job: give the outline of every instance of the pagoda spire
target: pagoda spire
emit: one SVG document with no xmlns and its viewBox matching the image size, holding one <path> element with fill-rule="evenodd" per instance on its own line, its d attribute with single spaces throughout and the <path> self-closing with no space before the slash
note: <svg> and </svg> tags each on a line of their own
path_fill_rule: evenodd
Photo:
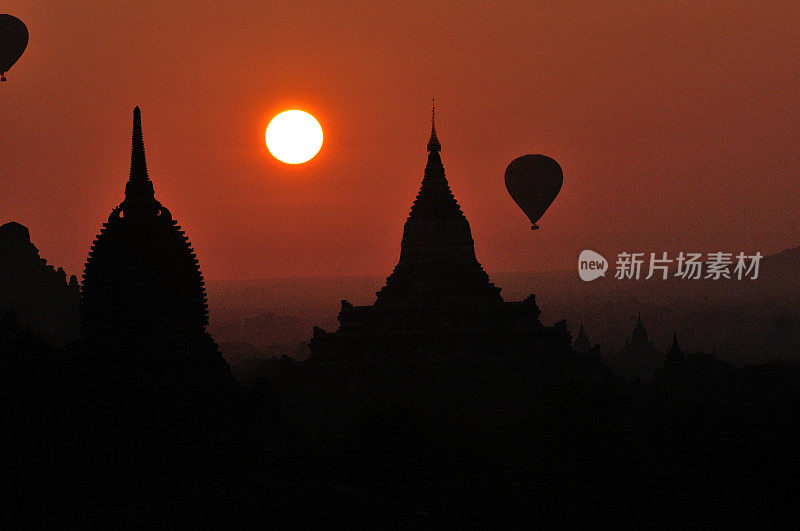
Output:
<svg viewBox="0 0 800 531">
<path fill-rule="evenodd" d="M 686 368 L 684 355 L 678 343 L 677 337 L 677 333 L 673 332 L 672 344 L 664 362 L 664 370 L 668 372 L 677 373 Z"/>
<path fill-rule="evenodd" d="M 678 342 L 677 335 L 676 331 L 673 332 L 672 344 L 670 350 L 669 355 L 674 358 L 679 359 L 683 357 L 683 354 Z"/>
<path fill-rule="evenodd" d="M 454 217 L 464 218 L 462 213 L 446 179 L 440 153 L 441 146 L 437 137 L 435 126 L 435 106 L 432 105 L 431 134 L 427 147 L 428 154 L 422 183 L 417 197 L 412 207 L 412 216 L 421 214 L 439 217 Z"/>
<path fill-rule="evenodd" d="M 124 207 L 145 206 L 149 209 L 156 205 L 161 206 L 155 199 L 153 184 L 149 177 L 146 164 L 141 121 L 141 111 L 137 105 L 133 112 L 133 124 L 130 171 L 129 180 L 126 185 Z"/>
<path fill-rule="evenodd" d="M 430 152 L 437 152 L 441 151 L 441 145 L 437 137 L 435 126 L 435 97 L 432 101 L 432 113 L 431 122 L 432 126 L 431 131 L 431 135 L 429 141 L 427 145 L 427 150 Z"/>
<path fill-rule="evenodd" d="M 149 180 L 146 163 L 141 122 L 141 113 L 139 107 L 135 106 L 133 113 L 133 121 L 132 144 L 130 172 L 130 181 Z"/>
<path fill-rule="evenodd" d="M 376 305 L 391 304 L 405 305 L 408 301 L 423 301 L 440 300 L 444 294 L 459 300 L 468 299 L 490 304 L 502 302 L 498 288 L 493 285 L 475 256 L 474 243 L 469 224 L 451 190 L 445 175 L 440 153 L 441 146 L 436 135 L 434 106 L 432 110 L 431 135 L 427 147 L 427 160 L 421 185 L 404 227 L 400 257 L 397 265 L 384 286 L 377 294 Z"/>
<path fill-rule="evenodd" d="M 587 354 L 590 350 L 590 342 L 585 332 L 583 324 L 581 322 L 580 328 L 574 343 L 574 347 L 577 353 L 582 354 Z"/>
</svg>

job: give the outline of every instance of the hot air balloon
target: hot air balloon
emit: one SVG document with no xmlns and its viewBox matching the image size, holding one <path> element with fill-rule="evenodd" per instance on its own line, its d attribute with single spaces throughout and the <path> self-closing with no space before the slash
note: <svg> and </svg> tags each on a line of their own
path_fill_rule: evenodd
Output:
<svg viewBox="0 0 800 531">
<path fill-rule="evenodd" d="M 7 14 L 0 14 L 0 81 L 6 81 L 5 74 L 16 62 L 20 58 L 27 46 L 29 37 L 27 28 L 23 22 L 15 17 Z"/>
<path fill-rule="evenodd" d="M 509 194 L 531 221 L 533 230 L 538 229 L 537 222 L 553 202 L 560 190 L 563 182 L 563 173 L 559 164 L 551 158 L 540 154 L 534 155 L 524 155 L 513 160 L 508 166 L 505 172 L 505 183 Z"/>
</svg>

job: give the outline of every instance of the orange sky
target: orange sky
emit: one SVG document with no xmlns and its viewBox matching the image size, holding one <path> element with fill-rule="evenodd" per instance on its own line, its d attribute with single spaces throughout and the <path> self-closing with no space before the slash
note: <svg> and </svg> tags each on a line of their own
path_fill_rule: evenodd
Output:
<svg viewBox="0 0 800 531">
<path fill-rule="evenodd" d="M 206 7 L 174 7 L 175 2 L 35 2 L 5 1 L 0 9 L 25 21 L 30 31 L 30 46 L 0 88 L 0 224 L 14 219 L 28 226 L 44 258 L 79 275 L 93 238 L 122 196 L 128 173 L 132 108 L 141 105 L 149 170 L 159 199 L 168 206 L 190 237 L 207 278 L 217 279 L 389 273 L 398 258 L 402 227 L 421 180 L 426 157 L 431 95 L 437 97 L 437 126 L 447 178 L 472 226 L 478 257 L 488 271 L 571 269 L 583 247 L 611 254 L 623 251 L 777 251 L 800 243 L 800 6 L 795 2 L 726 2 L 712 3 L 596 2 L 388 2 L 362 1 L 336 5 L 319 2 L 192 2 Z M 565 175 L 563 190 L 535 232 L 504 190 L 503 171 L 513 157 L 539 152 L 559 160 Z M 314 113 L 326 132 L 322 152 L 306 165 L 287 166 L 271 158 L 264 145 L 264 131 L 272 115 L 292 107 Z"/>
</svg>

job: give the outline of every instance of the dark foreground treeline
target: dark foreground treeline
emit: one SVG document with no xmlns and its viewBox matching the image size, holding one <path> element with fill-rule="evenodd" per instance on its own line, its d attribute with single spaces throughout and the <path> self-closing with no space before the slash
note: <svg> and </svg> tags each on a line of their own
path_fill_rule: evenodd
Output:
<svg viewBox="0 0 800 531">
<path fill-rule="evenodd" d="M 608 521 L 780 518 L 795 511 L 800 454 L 800 370 L 786 367 L 764 366 L 735 369 L 719 363 L 692 363 L 649 384 L 624 385 L 592 374 L 464 360 L 456 363 L 335 366 L 276 359 L 265 379 L 241 389 L 204 355 L 192 356 L 180 348 L 124 347 L 102 351 L 84 344 L 57 351 L 7 317 L 0 322 L 0 362 L 3 434 L 4 522 L 35 527 L 104 525 L 114 527 L 320 525 L 351 523 L 374 525 L 510 524 L 521 521 Z"/>
</svg>

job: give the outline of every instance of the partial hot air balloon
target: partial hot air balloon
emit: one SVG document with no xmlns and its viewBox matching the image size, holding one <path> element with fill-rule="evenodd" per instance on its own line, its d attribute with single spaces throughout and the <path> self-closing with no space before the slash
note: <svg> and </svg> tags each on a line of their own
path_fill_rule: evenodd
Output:
<svg viewBox="0 0 800 531">
<path fill-rule="evenodd" d="M 15 17 L 7 14 L 0 14 L 0 81 L 6 81 L 5 73 L 14 65 L 21 56 L 27 47 L 29 36 L 27 28 L 23 22 Z"/>
<path fill-rule="evenodd" d="M 507 190 L 512 198 L 529 218 L 532 224 L 531 230 L 540 228 L 536 224 L 555 199 L 561 188 L 563 181 L 563 173 L 559 164 L 551 158 L 540 154 L 534 155 L 524 155 L 513 160 L 508 166 L 505 172 L 505 182 Z"/>
</svg>

